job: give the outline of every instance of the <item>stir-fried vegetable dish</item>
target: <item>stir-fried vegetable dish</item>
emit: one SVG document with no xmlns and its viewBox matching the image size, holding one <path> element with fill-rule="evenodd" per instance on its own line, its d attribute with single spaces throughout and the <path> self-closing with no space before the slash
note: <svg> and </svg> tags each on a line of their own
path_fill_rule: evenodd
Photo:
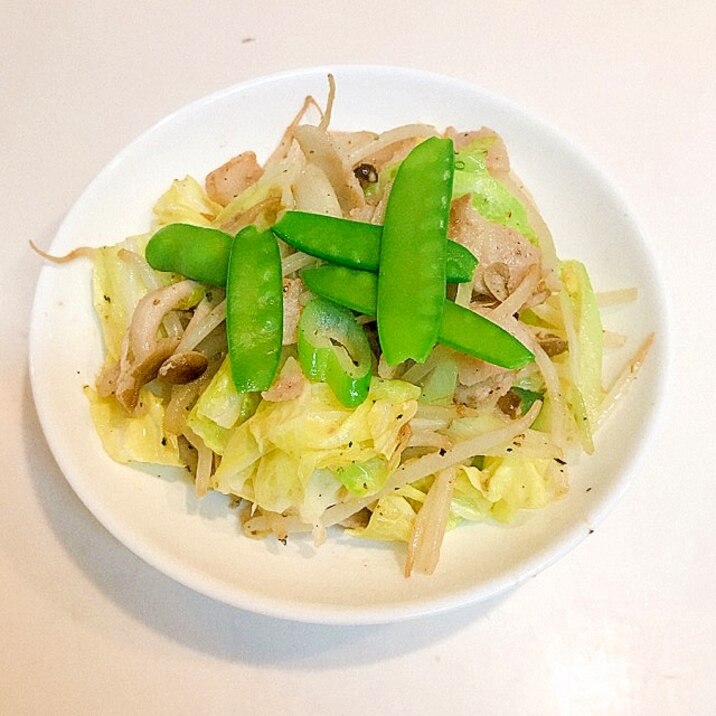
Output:
<svg viewBox="0 0 716 716">
<path fill-rule="evenodd" d="M 310 96 L 264 163 L 248 148 L 207 175 L 203 184 L 190 176 L 175 180 L 154 204 L 154 227 L 113 246 L 92 250 L 94 299 L 107 357 L 94 386 L 85 387 L 94 423 L 108 455 L 117 460 L 185 467 L 199 497 L 213 490 L 228 495 L 247 536 L 286 539 L 308 531 L 319 545 L 334 526 L 357 538 L 405 543 L 405 574 L 434 572 L 446 532 L 463 521 L 511 522 L 523 510 L 542 508 L 568 491 L 568 468 L 579 451 L 593 452 L 595 432 L 645 356 L 648 341 L 610 389 L 602 386 L 602 353 L 621 341 L 603 328 L 600 305 L 583 263 L 558 259 L 551 235 L 528 192 L 513 172 L 503 139 L 492 129 L 464 130 L 415 123 L 383 131 L 338 131 L 329 127 L 335 90 L 332 80 L 325 112 Z M 611 301 L 634 298 L 627 289 Z"/>
</svg>

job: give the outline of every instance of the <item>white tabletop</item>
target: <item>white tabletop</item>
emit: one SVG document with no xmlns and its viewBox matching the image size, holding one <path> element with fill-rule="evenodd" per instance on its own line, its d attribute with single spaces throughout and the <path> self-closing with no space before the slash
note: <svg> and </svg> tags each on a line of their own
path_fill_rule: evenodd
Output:
<svg viewBox="0 0 716 716">
<path fill-rule="evenodd" d="M 223 1 L 30 2 L 7 0 L 0 4 L 0 215 L 3 219 L 2 262 L 3 311 L 1 372 L 4 388 L 0 514 L 0 712 L 10 714 L 475 714 L 716 714 L 716 601 L 714 386 L 714 257 L 716 177 L 716 5 L 712 2 L 460 2 L 362 3 Z M 259 617 L 202 597 L 152 569 L 107 533 L 76 497 L 55 464 L 42 434 L 29 389 L 27 344 L 30 309 L 41 261 L 28 248 L 28 238 L 47 248 L 60 221 L 89 181 L 118 150 L 164 115 L 208 93 L 252 77 L 298 66 L 371 62 L 427 69 L 466 80 L 506 96 L 546 119 L 594 158 L 624 192 L 654 246 L 671 291 L 673 356 L 663 420 L 632 488 L 603 525 L 570 554 L 527 583 L 492 602 L 417 621 L 363 628 L 307 625 Z"/>
</svg>

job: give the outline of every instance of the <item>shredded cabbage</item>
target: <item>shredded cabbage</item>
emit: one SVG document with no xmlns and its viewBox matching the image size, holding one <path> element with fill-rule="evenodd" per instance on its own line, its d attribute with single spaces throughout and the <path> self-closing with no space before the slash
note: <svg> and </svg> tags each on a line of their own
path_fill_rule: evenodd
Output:
<svg viewBox="0 0 716 716">
<path fill-rule="evenodd" d="M 434 354 L 439 354 L 438 358 L 428 374 L 420 383 L 422 387 L 421 401 L 432 404 L 449 406 L 453 404 L 453 399 L 458 380 L 458 367 L 455 352 L 450 349 L 441 346 L 434 349 Z"/>
<path fill-rule="evenodd" d="M 350 529 L 346 531 L 352 535 L 378 541 L 390 541 L 409 542 L 417 512 L 411 505 L 407 498 L 400 495 L 389 495 L 379 500 L 372 512 L 368 525 L 362 528 Z"/>
<path fill-rule="evenodd" d="M 238 393 L 232 378 L 228 358 L 225 358 L 220 367 L 205 390 L 202 392 L 188 416 L 187 421 L 188 427 L 203 440 L 206 445 L 219 455 L 223 455 L 233 428 L 252 414 L 258 405 L 259 397 L 252 393 Z"/>
<path fill-rule="evenodd" d="M 593 452 L 593 434 L 599 414 L 599 408 L 604 396 L 601 380 L 602 370 L 603 338 L 603 329 L 598 304 L 585 266 L 580 262 L 573 260 L 562 262 L 562 291 L 560 295 L 566 331 L 570 344 L 569 365 L 570 373 L 569 394 L 578 434 L 586 451 Z"/>
<path fill-rule="evenodd" d="M 290 509 L 299 514 L 312 512 L 312 502 L 321 497 L 306 488 L 314 472 L 321 471 L 324 478 L 331 477 L 335 493 L 342 486 L 345 492 L 363 496 L 376 493 L 384 484 L 388 475 L 387 465 L 397 451 L 400 430 L 416 413 L 419 388 L 399 381 L 388 381 L 375 377 L 372 382 L 368 399 L 353 411 L 338 402 L 330 389 L 323 383 L 307 384 L 298 398 L 279 402 L 262 402 L 254 414 L 234 430 L 225 447 L 221 463 L 213 477 L 212 487 L 218 491 L 250 499 L 257 507 L 274 512 L 283 512 Z"/>
<path fill-rule="evenodd" d="M 549 459 L 529 458 L 510 456 L 485 459 L 483 469 L 468 465 L 459 467 L 452 495 L 448 527 L 456 526 L 460 520 L 481 521 L 489 518 L 506 523 L 512 522 L 521 509 L 537 509 L 545 506 L 561 494 L 560 483 L 551 473 L 553 461 Z M 423 482 L 402 488 L 397 494 L 384 497 L 379 500 L 366 527 L 350 530 L 350 534 L 370 539 L 409 542 L 413 521 L 418 511 L 411 506 L 423 503 L 430 485 Z"/>
<path fill-rule="evenodd" d="M 97 249 L 94 255 L 93 286 L 93 302 L 102 330 L 105 349 L 108 359 L 119 360 L 122 340 L 129 326 L 137 303 L 150 290 L 161 284 L 165 279 L 152 271 L 143 259 L 144 251 L 149 234 L 130 237 L 118 244 Z M 127 257 L 127 252 L 131 252 L 131 256 Z"/>
<path fill-rule="evenodd" d="M 201 226 L 211 226 L 213 221 L 222 209 L 220 205 L 210 200 L 202 186 L 192 176 L 187 176 L 183 179 L 174 181 L 169 188 L 154 205 L 154 212 L 157 225 L 162 226 L 174 223 L 186 223 Z"/>
<path fill-rule="evenodd" d="M 94 389 L 86 387 L 85 394 L 89 400 L 91 416 L 106 453 L 114 460 L 120 463 L 138 462 L 171 466 L 185 466 L 179 455 L 177 436 L 164 430 L 164 408 L 161 399 L 146 388 L 142 389 L 140 399 L 146 409 L 141 416 L 128 416 L 114 398 L 101 398 Z"/>
</svg>

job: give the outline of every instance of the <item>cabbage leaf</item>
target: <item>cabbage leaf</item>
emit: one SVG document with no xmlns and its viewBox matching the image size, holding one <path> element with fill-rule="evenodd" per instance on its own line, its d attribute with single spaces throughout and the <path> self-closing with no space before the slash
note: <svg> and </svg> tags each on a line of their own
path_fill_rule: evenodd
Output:
<svg viewBox="0 0 716 716">
<path fill-rule="evenodd" d="M 205 390 L 202 392 L 187 418 L 187 424 L 204 442 L 215 453 L 222 455 L 225 449 L 233 427 L 252 415 L 261 399 L 256 393 L 239 393 L 232 378 L 230 364 L 227 356 Z"/>
<path fill-rule="evenodd" d="M 184 462 L 179 457 L 177 437 L 164 431 L 164 408 L 160 399 L 145 387 L 140 390 L 140 401 L 145 408 L 141 415 L 129 416 L 113 396 L 102 398 L 91 388 L 87 386 L 84 391 L 89 401 L 92 420 L 106 452 L 111 458 L 120 463 L 138 462 L 174 466 L 183 466 Z"/>
<path fill-rule="evenodd" d="M 147 264 L 143 271 L 144 249 L 149 238 L 147 234 L 130 237 L 118 244 L 97 249 L 94 255 L 92 284 L 93 288 L 93 304 L 100 322 L 108 362 L 117 361 L 120 356 L 122 340 L 131 322 L 136 305 L 144 295 L 172 276 L 168 274 L 154 274 Z M 131 252 L 136 255 L 136 261 L 123 259 L 124 252 Z"/>
<path fill-rule="evenodd" d="M 213 488 L 224 493 L 252 499 L 261 509 L 315 517 L 329 505 L 338 501 L 338 495 L 370 495 L 380 490 L 387 478 L 392 460 L 397 457 L 402 427 L 415 415 L 420 388 L 404 382 L 373 378 L 367 400 L 352 411 L 339 403 L 328 386 L 322 383 L 307 383 L 298 397 L 280 402 L 263 401 L 252 416 L 232 429 L 225 446 L 221 463 L 213 477 Z M 329 494 L 333 502 L 326 503 Z"/>
<path fill-rule="evenodd" d="M 220 205 L 210 199 L 203 188 L 196 179 L 188 175 L 184 178 L 174 180 L 170 186 L 155 204 L 153 209 L 157 226 L 162 226 L 175 223 L 185 223 L 200 226 L 211 226 L 213 221 L 222 209 Z"/>
<path fill-rule="evenodd" d="M 602 385 L 603 331 L 599 307 L 585 265 L 577 261 L 572 260 L 561 263 L 562 290 L 560 296 L 569 344 L 569 364 L 570 376 L 568 396 L 579 437 L 586 452 L 594 452 L 593 435 L 601 402 L 604 395 Z"/>
<path fill-rule="evenodd" d="M 455 154 L 455 168 L 453 188 L 453 198 L 458 198 L 466 194 L 471 194 L 473 207 L 487 220 L 514 229 L 534 244 L 538 244 L 538 238 L 529 221 L 527 211 L 520 201 L 496 178 L 487 169 L 487 153 L 495 138 L 487 136 L 478 138 Z"/>
</svg>

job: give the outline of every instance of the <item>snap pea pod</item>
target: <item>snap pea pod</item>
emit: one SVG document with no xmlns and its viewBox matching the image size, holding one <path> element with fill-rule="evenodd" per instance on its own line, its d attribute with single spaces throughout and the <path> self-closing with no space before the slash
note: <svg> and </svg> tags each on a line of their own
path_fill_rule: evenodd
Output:
<svg viewBox="0 0 716 716">
<path fill-rule="evenodd" d="M 303 372 L 310 380 L 326 382 L 338 400 L 347 407 L 354 408 L 361 404 L 368 395 L 374 360 L 367 337 L 351 312 L 329 301 L 316 297 L 304 307 L 300 318 L 298 328 L 298 356 Z"/>
<path fill-rule="evenodd" d="M 228 350 L 233 379 L 239 393 L 267 390 L 271 385 L 277 372 L 281 355 L 283 320 L 283 301 L 281 259 L 277 240 L 270 231 L 259 231 L 253 226 L 248 226 L 237 235 L 233 242 L 229 257 L 227 279 L 227 310 L 226 323 Z"/>
<path fill-rule="evenodd" d="M 186 224 L 177 223 L 165 226 L 156 231 L 150 239 L 145 250 L 145 257 L 150 266 L 155 270 L 172 272 L 209 285 L 222 286 L 226 284 L 229 256 L 234 238 L 220 230 Z"/>
<path fill-rule="evenodd" d="M 519 369 L 534 359 L 534 354 L 519 341 L 501 327 L 480 315 L 446 300 L 438 335 L 438 341 L 469 355 L 508 369 Z M 309 289 L 317 295 L 365 315 L 375 316 L 378 297 L 378 280 L 374 274 L 338 266 L 327 265 L 303 270 L 302 277 Z"/>
<path fill-rule="evenodd" d="M 377 271 L 380 259 L 380 246 L 383 227 L 376 225 L 325 215 L 296 211 L 287 211 L 277 223 L 272 227 L 272 231 L 291 246 L 307 254 L 341 265 L 371 271 Z M 453 283 L 460 283 L 472 280 L 477 260 L 467 248 L 453 241 L 448 241 L 446 253 L 446 281 Z"/>
<path fill-rule="evenodd" d="M 438 339 L 445 300 L 447 235 L 454 167 L 453 140 L 431 137 L 416 146 L 401 163 L 391 189 L 387 204 L 381 242 L 377 303 L 377 326 L 384 358 L 389 365 L 395 365 L 409 359 L 424 363 Z"/>
<path fill-rule="evenodd" d="M 301 273 L 302 280 L 312 293 L 364 315 L 375 317 L 377 302 L 377 276 L 371 273 L 339 266 L 324 265 L 316 267 L 304 269 Z"/>
<path fill-rule="evenodd" d="M 279 237 L 298 250 L 337 264 L 374 271 L 378 268 L 382 226 L 310 213 L 288 211 L 272 229 Z M 161 227 L 150 239 L 144 253 L 150 266 L 156 270 L 177 273 L 205 284 L 225 286 L 229 254 L 234 237 L 217 229 L 177 223 Z M 470 281 L 478 261 L 469 250 L 456 242 L 447 241 L 446 281 L 456 283 Z"/>
</svg>

